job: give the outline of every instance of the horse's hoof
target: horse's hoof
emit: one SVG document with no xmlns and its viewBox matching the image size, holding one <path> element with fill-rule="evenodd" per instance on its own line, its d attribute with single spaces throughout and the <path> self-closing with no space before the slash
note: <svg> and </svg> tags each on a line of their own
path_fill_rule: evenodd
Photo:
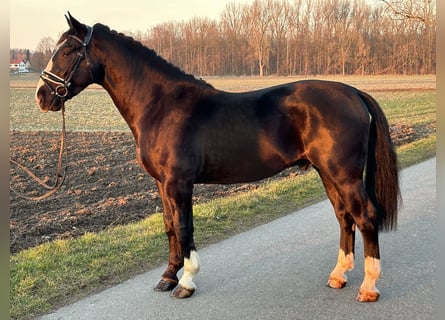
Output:
<svg viewBox="0 0 445 320">
<path fill-rule="evenodd" d="M 173 290 L 176 286 L 177 285 L 177 281 L 170 280 L 164 279 L 160 279 L 153 289 L 156 291 L 163 292 L 169 291 Z"/>
<path fill-rule="evenodd" d="M 330 278 L 328 281 L 327 286 L 328 286 L 335 289 L 340 289 L 344 288 L 347 282 L 343 280 L 336 278 Z"/>
<path fill-rule="evenodd" d="M 380 293 L 375 291 L 370 291 L 360 290 L 357 296 L 357 301 L 364 302 L 376 302 L 378 299 L 380 295 Z"/>
<path fill-rule="evenodd" d="M 191 296 L 194 293 L 195 289 L 188 289 L 179 285 L 171 292 L 171 296 L 177 298 L 187 298 Z"/>
</svg>

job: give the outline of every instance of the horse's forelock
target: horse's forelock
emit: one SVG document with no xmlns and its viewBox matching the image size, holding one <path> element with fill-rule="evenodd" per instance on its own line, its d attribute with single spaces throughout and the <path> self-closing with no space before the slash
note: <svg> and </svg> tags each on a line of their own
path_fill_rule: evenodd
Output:
<svg viewBox="0 0 445 320">
<path fill-rule="evenodd" d="M 58 46 L 65 41 L 68 37 L 68 36 L 72 35 L 76 35 L 76 32 L 72 29 L 68 29 L 70 30 L 65 31 L 60 37 L 56 44 Z"/>
</svg>

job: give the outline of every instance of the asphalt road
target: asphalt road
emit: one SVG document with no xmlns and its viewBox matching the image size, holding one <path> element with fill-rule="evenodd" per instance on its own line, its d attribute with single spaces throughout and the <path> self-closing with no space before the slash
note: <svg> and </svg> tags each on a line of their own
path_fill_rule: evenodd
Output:
<svg viewBox="0 0 445 320">
<path fill-rule="evenodd" d="M 196 277 L 197 290 L 191 298 L 183 300 L 171 298 L 169 294 L 152 291 L 152 287 L 166 267 L 159 268 L 133 278 L 121 284 L 62 308 L 41 318 L 46 320 L 53 319 L 125 320 L 146 319 L 358 319 L 435 319 L 436 259 L 437 255 L 436 240 L 436 158 L 401 171 L 403 206 L 399 214 L 399 223 L 397 232 L 381 233 L 382 276 L 376 285 L 382 293 L 377 303 L 360 303 L 355 300 L 363 275 L 363 247 L 360 234 L 356 236 L 356 268 L 348 274 L 349 281 L 346 287 L 340 290 L 328 288 L 326 284 L 329 273 L 337 261 L 339 229 L 329 201 L 324 201 L 206 248 L 199 251 L 202 264 L 201 273 Z"/>
</svg>

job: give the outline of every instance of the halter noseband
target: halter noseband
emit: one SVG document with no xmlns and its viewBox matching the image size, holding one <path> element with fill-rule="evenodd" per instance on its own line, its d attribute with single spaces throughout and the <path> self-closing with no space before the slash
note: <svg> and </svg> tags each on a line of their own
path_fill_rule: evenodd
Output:
<svg viewBox="0 0 445 320">
<path fill-rule="evenodd" d="M 84 58 L 87 59 L 87 63 L 90 64 L 88 60 L 86 49 L 90 42 L 92 37 L 93 31 L 93 27 L 86 26 L 87 28 L 87 33 L 84 40 L 82 40 L 76 36 L 72 35 L 67 36 L 74 39 L 80 43 L 83 47 L 85 53 L 78 52 L 70 72 L 68 73 L 68 77 L 65 79 L 49 71 L 43 70 L 40 77 L 48 88 L 51 94 L 56 96 L 62 99 L 65 99 L 69 93 L 69 89 L 71 84 L 71 80 L 74 74 L 77 70 L 81 62 Z M 59 44 L 59 46 L 52 56 L 54 57 L 61 47 Z M 49 85 L 50 82 L 56 85 L 55 89 Z M 91 79 L 93 80 L 91 69 L 89 71 Z"/>
</svg>

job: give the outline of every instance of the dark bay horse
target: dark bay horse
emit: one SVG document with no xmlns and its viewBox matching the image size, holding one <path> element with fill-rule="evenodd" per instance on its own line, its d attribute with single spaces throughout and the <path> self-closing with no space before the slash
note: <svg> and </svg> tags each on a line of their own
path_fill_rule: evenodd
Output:
<svg viewBox="0 0 445 320">
<path fill-rule="evenodd" d="M 92 82 L 103 86 L 128 124 L 134 136 L 139 164 L 156 180 L 162 200 L 165 228 L 169 243 L 169 255 L 168 266 L 154 289 L 158 291 L 172 291 L 173 296 L 182 298 L 191 296 L 197 287 L 193 280 L 201 267 L 193 237 L 192 195 L 194 183 L 212 183 L 225 184 L 256 181 L 275 174 L 286 168 L 297 165 L 304 168 L 311 166 L 319 173 L 340 225 L 340 245 L 337 264 L 329 276 L 328 285 L 334 288 L 343 288 L 347 281 L 346 272 L 354 268 L 355 227 L 359 228 L 364 241 L 364 278 L 357 297 L 358 301 L 377 301 L 379 294 L 376 283 L 381 273 L 378 232 L 396 228 L 399 196 L 397 161 L 386 118 L 378 104 L 371 96 L 355 88 L 341 83 L 315 80 L 301 81 L 245 93 L 231 93 L 220 91 L 173 66 L 142 44 L 101 24 L 96 24 L 91 27 L 81 23 L 68 13 L 67 18 L 69 29 L 60 38 L 56 49 L 41 77 L 36 90 L 36 100 L 42 111 L 57 111 Z M 177 272 L 184 266 L 183 276 L 178 281 Z"/>
</svg>

